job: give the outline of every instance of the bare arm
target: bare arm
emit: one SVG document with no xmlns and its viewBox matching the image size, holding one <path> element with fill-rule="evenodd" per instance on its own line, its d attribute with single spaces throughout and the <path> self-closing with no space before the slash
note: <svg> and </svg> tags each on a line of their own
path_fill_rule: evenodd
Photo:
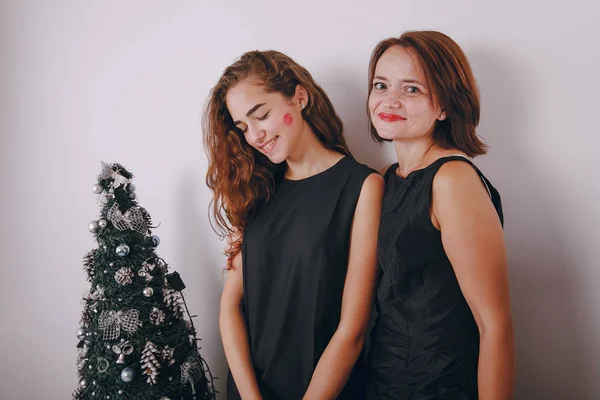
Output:
<svg viewBox="0 0 600 400">
<path fill-rule="evenodd" d="M 350 244 L 349 263 L 344 288 L 340 324 L 318 362 L 307 391 L 304 400 L 315 399 L 321 400 L 334 399 L 341 392 L 363 348 L 365 334 L 370 320 L 377 270 L 376 248 L 384 184 L 381 176 L 372 173 L 365 181 L 361 190 L 353 221 Z"/>
<path fill-rule="evenodd" d="M 219 319 L 221 335 L 226 356 L 234 381 L 242 399 L 261 399 L 260 393 L 250 355 L 247 330 L 242 309 L 243 289 L 242 260 L 240 252 L 231 261 L 231 268 L 228 272 L 220 303 L 220 315 Z"/>
<path fill-rule="evenodd" d="M 499 218 L 486 189 L 477 173 L 470 165 L 460 161 L 452 161 L 443 165 L 434 179 L 432 193 L 433 223 L 440 228 L 444 248 L 454 269 L 463 294 L 473 314 L 480 333 L 480 353 L 478 369 L 479 400 L 506 400 L 512 398 L 514 383 L 514 343 L 512 322 L 510 312 L 509 288 L 506 255 L 503 232 Z"/>
</svg>

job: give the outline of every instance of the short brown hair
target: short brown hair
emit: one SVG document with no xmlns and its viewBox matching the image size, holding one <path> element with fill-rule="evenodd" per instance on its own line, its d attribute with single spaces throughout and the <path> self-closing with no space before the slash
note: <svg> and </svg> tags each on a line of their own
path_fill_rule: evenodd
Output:
<svg viewBox="0 0 600 400">
<path fill-rule="evenodd" d="M 424 73 L 427 84 L 430 90 L 430 101 L 435 100 L 446 114 L 446 119 L 442 121 L 436 121 L 433 134 L 434 142 L 444 148 L 455 148 L 472 157 L 486 153 L 487 147 L 477 135 L 476 130 L 480 117 L 480 106 L 479 91 L 477 83 L 465 54 L 458 44 L 448 36 L 438 31 L 407 31 L 398 38 L 391 38 L 381 41 L 372 52 L 369 68 L 369 83 L 368 94 L 371 95 L 376 66 L 379 60 L 386 50 L 394 46 L 410 49 L 414 52 Z M 387 141 L 379 136 L 372 122 L 367 103 L 368 115 L 372 138 L 378 142 Z"/>
</svg>

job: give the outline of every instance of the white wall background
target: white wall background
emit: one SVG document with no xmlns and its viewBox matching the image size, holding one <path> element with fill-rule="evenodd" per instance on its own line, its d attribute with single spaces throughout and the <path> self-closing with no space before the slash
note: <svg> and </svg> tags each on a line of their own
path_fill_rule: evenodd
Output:
<svg viewBox="0 0 600 400">
<path fill-rule="evenodd" d="M 394 160 L 392 148 L 375 146 L 368 137 L 365 114 L 366 76 L 369 53 L 379 40 L 412 29 L 432 28 L 447 32 L 461 44 L 469 56 L 482 89 L 483 114 L 480 132 L 491 146 L 491 153 L 477 161 L 503 195 L 518 357 L 517 399 L 600 399 L 600 321 L 599 182 L 597 173 L 600 56 L 598 49 L 598 6 L 578 0 L 550 6 L 550 2 L 500 1 L 363 1 L 354 5 L 347 1 L 117 1 L 1 0 L 0 5 L 0 163 L 2 191 L 0 217 L 0 399 L 4 400 L 66 399 L 76 386 L 76 332 L 82 306 L 79 298 L 87 287 L 81 267 L 82 256 L 95 245 L 86 227 L 98 212 L 91 186 L 103 160 L 121 162 L 135 173 L 140 201 L 162 225 L 156 232 L 162 239 L 158 253 L 182 274 L 191 311 L 200 317 L 196 320 L 204 354 L 223 388 L 227 373 L 216 321 L 222 281 L 222 246 L 207 223 L 207 207 L 210 195 L 204 183 L 206 164 L 201 142 L 200 113 L 208 92 L 226 66 L 247 49 L 281 49 L 308 68 L 329 94 L 346 125 L 349 144 L 359 160 L 378 168 Z"/>
</svg>

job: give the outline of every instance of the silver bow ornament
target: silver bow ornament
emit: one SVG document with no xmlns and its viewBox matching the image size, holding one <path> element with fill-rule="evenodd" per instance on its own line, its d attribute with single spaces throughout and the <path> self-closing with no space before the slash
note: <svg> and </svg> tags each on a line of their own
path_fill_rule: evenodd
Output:
<svg viewBox="0 0 600 400">
<path fill-rule="evenodd" d="M 145 219 L 140 207 L 136 206 L 133 206 L 124 213 L 121 212 L 117 203 L 115 202 L 107 213 L 107 219 L 119 230 L 124 230 L 128 229 L 136 231 L 142 234 L 146 234 L 148 230 L 148 223 Z"/>
<path fill-rule="evenodd" d="M 99 327 L 103 333 L 103 340 L 113 340 L 119 338 L 121 334 L 121 330 L 131 333 L 135 332 L 141 323 L 139 319 L 139 310 L 130 309 L 132 310 L 120 311 L 103 311 L 99 318 Z"/>
</svg>

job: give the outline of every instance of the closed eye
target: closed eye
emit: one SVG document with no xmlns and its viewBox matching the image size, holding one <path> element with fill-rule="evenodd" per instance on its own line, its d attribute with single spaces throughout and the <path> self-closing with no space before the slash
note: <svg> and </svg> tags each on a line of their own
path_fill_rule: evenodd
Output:
<svg viewBox="0 0 600 400">
<path fill-rule="evenodd" d="M 270 112 L 269 110 L 266 114 L 261 117 L 257 118 L 257 119 L 261 121 L 266 119 L 269 116 Z"/>
</svg>

